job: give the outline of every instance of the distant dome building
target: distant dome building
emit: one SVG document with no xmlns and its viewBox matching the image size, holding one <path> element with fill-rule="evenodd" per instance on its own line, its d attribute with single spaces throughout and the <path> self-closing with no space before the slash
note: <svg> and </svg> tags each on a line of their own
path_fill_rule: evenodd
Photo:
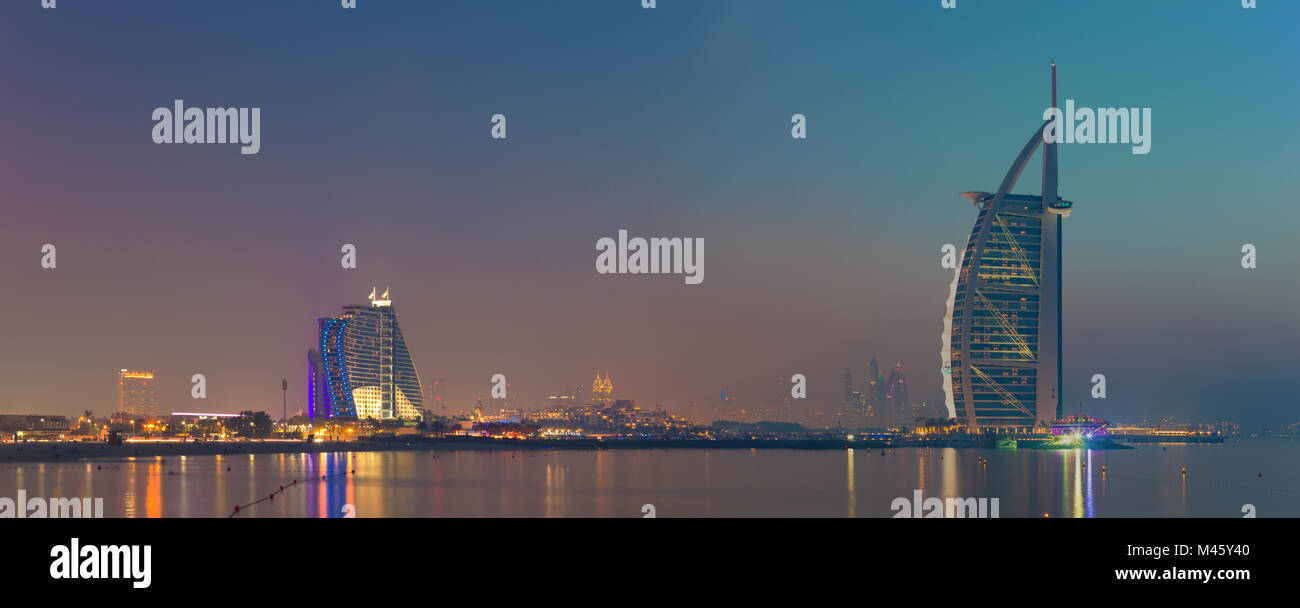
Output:
<svg viewBox="0 0 1300 608">
<path fill-rule="evenodd" d="M 604 378 L 602 378 L 598 371 L 592 386 L 592 397 L 593 401 L 614 401 L 614 385 L 607 372 Z"/>
</svg>

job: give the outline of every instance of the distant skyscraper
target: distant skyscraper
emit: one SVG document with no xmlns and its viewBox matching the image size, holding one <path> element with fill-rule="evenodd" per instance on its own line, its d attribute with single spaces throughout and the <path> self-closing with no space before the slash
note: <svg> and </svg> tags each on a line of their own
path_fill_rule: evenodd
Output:
<svg viewBox="0 0 1300 608">
<path fill-rule="evenodd" d="M 1070 212 L 1073 204 L 1058 197 L 1056 142 L 1044 145 L 1042 196 L 1010 194 L 1020 175 L 1043 138 L 1050 121 L 1035 129 L 995 192 L 963 192 L 979 210 L 963 254 L 950 309 L 951 322 L 944 339 L 951 378 L 945 380 L 946 401 L 952 403 L 958 420 L 974 433 L 986 427 L 1016 429 L 1047 425 L 1060 416 L 1061 358 L 1061 222 Z M 1052 107 L 1056 107 L 1055 67 L 1052 63 Z"/>
<path fill-rule="evenodd" d="M 885 379 L 880 374 L 877 359 L 873 356 L 869 364 L 867 384 L 864 388 L 864 398 L 869 415 L 889 415 L 884 410 L 886 403 L 886 386 Z"/>
<path fill-rule="evenodd" d="M 888 392 L 887 397 L 891 405 L 891 415 L 896 423 L 910 423 L 911 407 L 904 372 L 903 365 L 899 362 L 891 371 L 888 383 Z"/>
<path fill-rule="evenodd" d="M 445 378 L 435 378 L 432 383 L 430 392 L 434 402 L 430 404 L 432 408 L 437 408 L 431 410 L 435 415 L 446 416 L 447 408 L 447 404 L 443 397 L 445 389 Z"/>
<path fill-rule="evenodd" d="M 151 371 L 136 371 L 121 369 L 119 373 L 119 411 L 128 414 L 140 416 L 153 416 L 158 414 L 155 382 L 155 373 Z"/>
<path fill-rule="evenodd" d="M 850 369 L 846 367 L 843 378 L 842 419 L 843 424 L 852 428 L 860 427 L 866 424 L 866 413 L 869 407 L 863 394 L 855 389 L 853 377 Z"/>
<path fill-rule="evenodd" d="M 387 291 L 377 299 L 372 289 L 369 305 L 346 305 L 339 316 L 318 319 L 319 348 L 308 351 L 310 385 L 308 410 L 310 418 L 377 419 L 414 419 L 422 414 L 423 394 L 419 378 L 396 319 L 395 311 Z"/>
</svg>

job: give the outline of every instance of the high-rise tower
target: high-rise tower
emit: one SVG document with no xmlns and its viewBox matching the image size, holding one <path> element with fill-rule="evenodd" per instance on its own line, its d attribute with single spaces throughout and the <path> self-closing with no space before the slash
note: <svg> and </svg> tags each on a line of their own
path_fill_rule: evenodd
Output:
<svg viewBox="0 0 1300 608">
<path fill-rule="evenodd" d="M 870 415 L 878 415 L 886 416 L 890 415 L 886 410 L 886 386 L 885 379 L 880 374 L 877 359 L 873 356 L 869 364 L 867 381 L 863 391 L 866 407 Z"/>
<path fill-rule="evenodd" d="M 956 416 L 973 433 L 985 428 L 1024 429 L 1047 425 L 1060 416 L 1061 364 L 1061 222 L 1070 214 L 1073 204 L 1058 197 L 1057 145 L 1055 139 L 1044 146 L 1041 196 L 1010 193 L 1031 157 L 1048 132 L 1060 135 L 1051 119 L 1035 130 L 1009 169 L 996 192 L 962 192 L 979 211 L 962 257 L 951 307 L 951 325 L 945 338 L 951 377 L 949 400 L 953 403 Z M 1052 62 L 1052 108 L 1056 107 L 1056 69 Z"/>
<path fill-rule="evenodd" d="M 319 349 L 309 349 L 309 416 L 313 418 L 382 419 L 414 419 L 421 415 L 423 403 L 422 387 L 402 334 L 387 290 L 377 299 L 372 289 L 369 305 L 346 305 L 339 316 L 318 319 Z"/>
<path fill-rule="evenodd" d="M 894 422 L 905 423 L 910 423 L 911 407 L 903 367 L 900 361 L 891 371 L 888 383 L 888 398 L 892 407 L 891 415 Z"/>
<path fill-rule="evenodd" d="M 154 383 L 155 375 L 154 371 L 139 371 L 122 369 L 118 372 L 119 378 L 119 412 L 132 415 L 145 416 L 157 415 L 157 391 Z"/>
</svg>

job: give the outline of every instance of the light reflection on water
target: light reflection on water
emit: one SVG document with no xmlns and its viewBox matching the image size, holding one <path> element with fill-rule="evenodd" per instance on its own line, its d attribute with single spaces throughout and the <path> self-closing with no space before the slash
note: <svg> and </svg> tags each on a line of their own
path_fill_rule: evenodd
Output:
<svg viewBox="0 0 1300 608">
<path fill-rule="evenodd" d="M 654 504 L 657 516 L 776 517 L 891 517 L 890 502 L 920 489 L 926 498 L 998 498 L 1002 517 L 1240 517 L 1243 504 L 1254 504 L 1259 516 L 1300 516 L 1300 468 L 1294 442 L 1259 440 L 1215 445 L 1149 445 L 1130 450 L 975 450 L 908 448 L 807 451 L 773 450 L 428 451 L 134 458 L 117 461 L 0 464 L 0 496 L 13 498 L 20 487 L 33 497 L 103 497 L 106 517 L 226 517 L 235 507 L 265 498 L 285 484 L 284 493 L 242 510 L 237 517 L 341 517 L 345 505 L 355 505 L 357 517 L 640 517 L 642 504 Z"/>
<path fill-rule="evenodd" d="M 848 498 L 847 505 L 848 509 L 847 516 L 851 518 L 856 516 L 856 495 L 854 490 L 855 478 L 854 464 L 856 460 L 854 448 L 846 449 L 847 465 L 847 480 Z"/>
</svg>

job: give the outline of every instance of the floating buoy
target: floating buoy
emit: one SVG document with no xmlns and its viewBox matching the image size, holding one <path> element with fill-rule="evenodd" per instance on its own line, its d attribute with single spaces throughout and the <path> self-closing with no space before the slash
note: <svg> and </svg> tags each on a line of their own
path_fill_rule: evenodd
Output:
<svg viewBox="0 0 1300 608">
<path fill-rule="evenodd" d="M 1262 478 L 1262 472 L 1259 472 L 1258 475 L 1258 477 Z"/>
<path fill-rule="evenodd" d="M 269 497 L 271 501 L 272 500 L 273 500 L 275 495 L 273 492 Z"/>
<path fill-rule="evenodd" d="M 1186 468 L 1184 467 L 1182 467 L 1182 476 L 1184 476 L 1185 477 L 1187 473 L 1186 472 Z"/>
<path fill-rule="evenodd" d="M 1107 472 L 1107 468 L 1106 465 L 1103 465 L 1102 468 L 1102 472 L 1105 473 Z"/>
<path fill-rule="evenodd" d="M 237 512 L 240 510 L 240 506 L 239 505 L 235 505 L 234 507 L 234 511 Z"/>
<path fill-rule="evenodd" d="M 1049 514 L 1048 513 L 1044 513 L 1043 516 L 1044 518 L 1048 518 L 1049 516 Z"/>
</svg>

